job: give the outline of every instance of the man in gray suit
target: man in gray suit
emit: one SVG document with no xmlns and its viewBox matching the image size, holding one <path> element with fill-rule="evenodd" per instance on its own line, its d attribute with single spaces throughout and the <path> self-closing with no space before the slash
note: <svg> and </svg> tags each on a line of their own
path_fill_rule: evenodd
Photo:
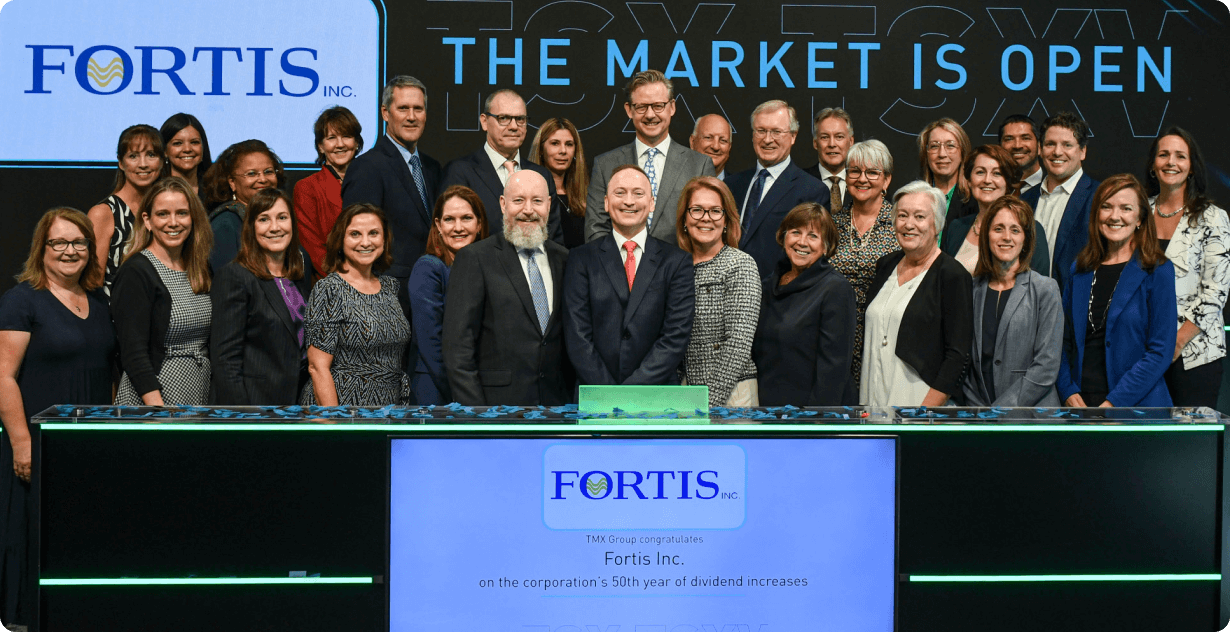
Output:
<svg viewBox="0 0 1230 632">
<path fill-rule="evenodd" d="M 673 84 L 658 70 L 648 70 L 634 74 L 625 89 L 626 98 L 625 111 L 637 131 L 634 142 L 599 155 L 594 160 L 587 198 L 585 226 L 585 240 L 589 242 L 611 233 L 611 221 L 604 207 L 608 183 L 615 168 L 622 165 L 634 164 L 642 169 L 649 178 L 655 202 L 648 219 L 649 235 L 676 245 L 675 224 L 678 200 L 684 186 L 691 178 L 702 175 L 715 176 L 715 168 L 710 158 L 672 140 L 669 134 L 670 121 L 675 111 Z"/>
</svg>

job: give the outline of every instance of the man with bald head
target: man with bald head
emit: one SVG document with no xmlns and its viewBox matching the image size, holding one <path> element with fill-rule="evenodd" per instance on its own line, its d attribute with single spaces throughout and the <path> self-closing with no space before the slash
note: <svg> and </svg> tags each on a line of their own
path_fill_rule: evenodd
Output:
<svg viewBox="0 0 1230 632">
<path fill-rule="evenodd" d="M 567 351 L 581 385 L 679 385 L 678 371 L 690 338 L 695 297 L 692 257 L 675 245 L 648 235 L 647 218 L 654 205 L 651 182 L 643 170 L 635 164 L 626 164 L 613 169 L 601 204 L 613 231 L 570 251 L 564 286 L 564 332 Z"/>
<path fill-rule="evenodd" d="M 548 218 L 552 200 L 546 179 L 534 170 L 524 170 L 511 173 L 499 201 L 502 223 L 493 227 L 491 236 L 458 251 L 451 269 L 446 298 L 443 337 L 443 356 L 454 400 L 465 405 L 561 405 L 572 400 L 574 379 L 565 354 L 562 327 L 563 282 L 568 250 L 549 239 Z"/>
<path fill-rule="evenodd" d="M 732 138 L 732 129 L 726 118 L 716 114 L 708 114 L 697 119 L 693 132 L 689 139 L 691 149 L 706 155 L 712 160 L 718 179 L 725 180 L 726 175 L 724 169 L 730 155 Z"/>
</svg>

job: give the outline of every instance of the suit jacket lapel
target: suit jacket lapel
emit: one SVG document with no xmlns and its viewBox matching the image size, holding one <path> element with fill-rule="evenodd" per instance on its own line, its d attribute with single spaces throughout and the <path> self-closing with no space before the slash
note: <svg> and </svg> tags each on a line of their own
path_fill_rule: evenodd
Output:
<svg viewBox="0 0 1230 632">
<path fill-rule="evenodd" d="M 1083 361 L 1083 352 L 1085 344 L 1086 326 L 1089 317 L 1088 308 L 1092 287 L 1092 280 L 1093 272 L 1077 272 L 1072 278 L 1072 297 L 1071 301 L 1072 315 L 1072 325 L 1073 333 L 1079 353 L 1082 357 L 1077 358 L 1076 366 L 1078 371 Z"/>
<path fill-rule="evenodd" d="M 774 179 L 769 188 L 764 194 L 751 221 L 745 236 L 753 236 L 764 221 L 768 210 L 781 201 L 787 191 L 793 187 L 794 181 L 797 176 L 797 168 L 791 163 L 782 173 L 780 177 Z"/>
<path fill-rule="evenodd" d="M 532 322 L 537 326 L 538 322 L 537 313 L 524 271 L 521 265 L 520 256 L 516 248 L 501 235 L 497 235 L 498 257 L 511 285 L 521 302 Z"/>
<path fill-rule="evenodd" d="M 599 250 L 599 259 L 621 303 L 627 305 L 629 298 L 629 293 L 626 274 L 621 255 L 612 236 L 603 237 Z"/>
<path fill-rule="evenodd" d="M 257 279 L 257 283 L 260 287 L 266 299 L 270 304 L 274 312 L 292 334 L 297 336 L 297 331 L 288 308 L 275 280 L 271 279 L 265 280 L 261 279 Z"/>
<path fill-rule="evenodd" d="M 673 218 L 675 210 L 671 201 L 675 196 L 671 194 L 680 188 L 679 181 L 683 171 L 684 156 L 683 151 L 684 147 L 676 143 L 672 140 L 668 140 L 669 144 L 669 149 L 664 163 L 663 172 L 659 177 L 658 190 L 659 195 L 655 199 L 655 223 L 662 213 L 669 213 Z"/>
<path fill-rule="evenodd" d="M 1026 298 L 1032 291 L 1032 285 L 1028 273 L 1017 274 L 1014 286 L 1010 294 L 1002 316 L 999 320 L 1001 324 L 996 336 L 996 356 L 1000 356 L 1007 347 L 1006 334 L 1006 329 L 1002 324 L 1009 321 L 1017 309 L 1021 307 Z M 979 340 L 974 344 L 980 344 Z M 978 317 L 982 316 L 979 311 Z M 980 310 L 976 305 L 975 309 Z"/>
<path fill-rule="evenodd" d="M 548 333 L 554 328 L 560 326 L 560 321 L 563 312 L 562 308 L 564 299 L 563 290 L 563 281 L 565 268 L 563 254 L 552 254 L 550 246 L 545 246 L 547 250 L 548 261 L 553 281 L 553 307 L 547 326 Z"/>
<path fill-rule="evenodd" d="M 652 283 L 657 270 L 662 253 L 659 242 L 655 239 L 647 238 L 642 261 L 637 265 L 633 288 L 624 313 L 624 325 L 628 323 L 646 294 L 648 286 Z"/>
<path fill-rule="evenodd" d="M 490 190 L 493 197 L 497 200 L 502 195 L 504 187 L 493 164 L 492 164 L 484 146 L 477 152 L 471 155 L 471 159 L 474 163 L 475 168 L 484 185 Z"/>
<path fill-rule="evenodd" d="M 1134 254 L 1122 271 L 1114 290 L 1106 318 L 1108 330 L 1118 318 L 1134 293 L 1146 277 L 1146 273 L 1140 267 L 1137 255 Z"/>
<path fill-rule="evenodd" d="M 425 201 L 420 194 L 417 186 L 414 181 L 408 162 L 402 158 L 400 151 L 387 136 L 382 136 L 379 142 L 386 143 L 384 151 L 397 166 L 395 170 L 399 181 L 406 190 L 413 205 L 430 225 L 431 210 L 424 207 Z M 420 153 L 420 169 L 424 171 L 424 185 L 427 186 L 425 168 L 422 164 L 422 157 Z M 431 195 L 425 189 L 424 195 Z"/>
</svg>

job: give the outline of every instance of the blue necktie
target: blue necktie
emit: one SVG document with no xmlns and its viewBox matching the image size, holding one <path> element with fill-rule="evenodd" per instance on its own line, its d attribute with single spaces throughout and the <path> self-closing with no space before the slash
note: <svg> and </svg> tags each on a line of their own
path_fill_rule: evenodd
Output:
<svg viewBox="0 0 1230 632">
<path fill-rule="evenodd" d="M 659 151 L 655 148 L 650 148 L 645 151 L 646 158 L 644 170 L 651 184 L 651 192 L 655 200 L 656 206 L 657 188 L 658 190 L 656 169 L 654 165 L 654 160 Z M 654 209 L 651 205 L 647 219 L 647 228 L 652 223 Z"/>
<path fill-rule="evenodd" d="M 425 189 L 425 185 L 420 160 L 417 153 L 411 155 L 408 162 L 410 170 L 424 208 L 430 212 L 431 208 L 427 203 L 427 198 Z"/>
<path fill-rule="evenodd" d="M 530 289 L 542 333 L 545 334 L 549 317 L 549 310 L 547 296 L 543 278 L 535 260 L 536 250 L 528 249 L 522 249 L 520 253 L 528 259 L 527 267 Z"/>
<path fill-rule="evenodd" d="M 761 169 L 757 175 L 757 178 L 751 189 L 748 200 L 743 213 L 742 226 L 743 233 L 746 234 L 751 224 L 751 219 L 757 211 L 762 195 L 765 183 L 769 174 L 768 169 Z"/>
</svg>

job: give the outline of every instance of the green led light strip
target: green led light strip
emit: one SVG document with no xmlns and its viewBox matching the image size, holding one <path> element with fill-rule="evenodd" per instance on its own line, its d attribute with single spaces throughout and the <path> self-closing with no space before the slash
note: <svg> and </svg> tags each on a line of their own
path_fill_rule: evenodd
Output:
<svg viewBox="0 0 1230 632">
<path fill-rule="evenodd" d="M 909 582 L 940 583 L 992 583 L 1015 582 L 1091 582 L 1162 581 L 1220 581 L 1222 576 L 1218 574 L 1106 574 L 1102 575 L 963 575 L 953 576 L 931 575 L 909 575 Z"/>
<path fill-rule="evenodd" d="M 275 577 L 227 578 L 99 578 L 77 579 L 40 579 L 40 586 L 141 586 L 164 585 L 255 585 L 318 584 L 373 584 L 373 577 Z"/>
<path fill-rule="evenodd" d="M 745 433 L 802 432 L 864 432 L 885 433 L 914 432 L 1185 432 L 1197 431 L 1220 432 L 1226 428 L 1221 424 L 1090 425 L 1082 424 L 1058 425 L 987 424 L 834 424 L 820 425 L 766 424 L 762 425 L 722 424 L 683 426 L 677 425 L 629 425 L 511 424 L 398 424 L 232 423 L 202 424 L 154 423 L 64 423 L 48 422 L 40 424 L 41 430 L 168 431 L 322 431 L 326 432 L 375 431 L 390 433 L 543 432 L 565 433 L 624 432 L 722 432 Z"/>
</svg>

